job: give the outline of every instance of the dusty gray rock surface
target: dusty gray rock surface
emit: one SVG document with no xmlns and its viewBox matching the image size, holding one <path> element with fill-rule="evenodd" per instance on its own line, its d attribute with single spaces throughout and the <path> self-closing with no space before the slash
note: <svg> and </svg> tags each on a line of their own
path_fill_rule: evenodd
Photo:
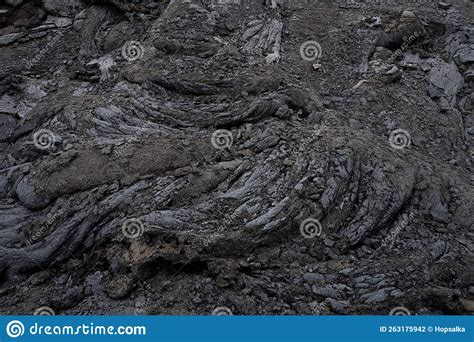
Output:
<svg viewBox="0 0 474 342">
<path fill-rule="evenodd" d="M 468 314 L 474 311 L 473 235 L 474 33 L 472 4 L 462 1 L 424 4 L 376 5 L 363 1 L 231 1 L 9 0 L 0 6 L 0 314 L 29 314 L 46 305 L 56 314 L 210 314 L 216 310 L 236 314 L 386 314 L 401 307 L 413 314 Z"/>
</svg>

